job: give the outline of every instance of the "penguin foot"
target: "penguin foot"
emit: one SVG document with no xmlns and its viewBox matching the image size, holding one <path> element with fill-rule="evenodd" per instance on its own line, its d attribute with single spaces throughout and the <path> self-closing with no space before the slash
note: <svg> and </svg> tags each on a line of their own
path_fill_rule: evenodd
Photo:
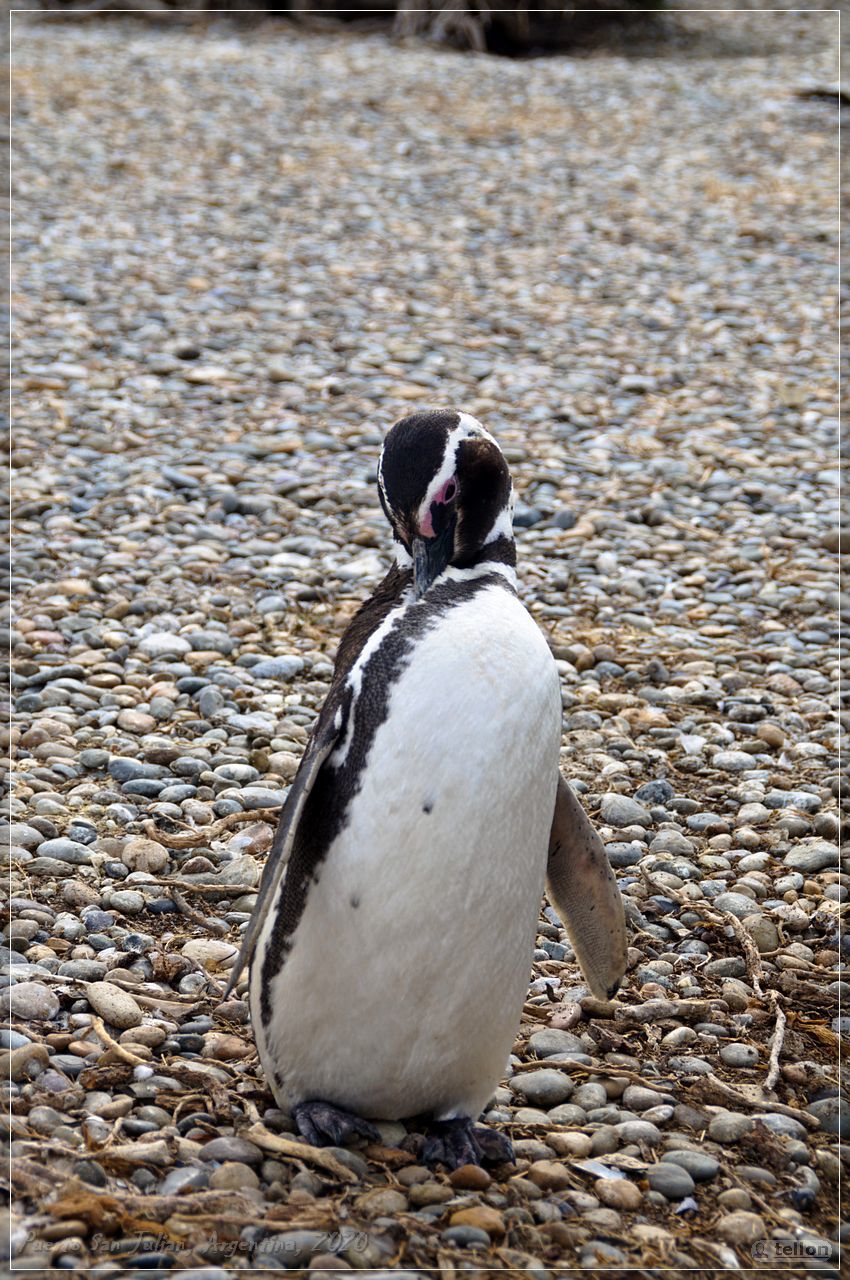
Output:
<svg viewBox="0 0 850 1280">
<path fill-rule="evenodd" d="M 451 1170 L 467 1164 L 501 1163 L 513 1161 L 513 1147 L 509 1139 L 493 1130 L 475 1127 L 471 1119 L 462 1117 L 446 1121 L 430 1123 L 421 1151 L 421 1159 L 427 1164 L 443 1164 Z"/>
<path fill-rule="evenodd" d="M 513 1145 L 510 1139 L 504 1134 L 496 1130 L 483 1127 L 474 1128 L 475 1141 L 481 1151 L 483 1162 L 492 1164 L 513 1163 L 515 1158 Z"/>
<path fill-rule="evenodd" d="M 307 1101 L 295 1105 L 292 1109 L 292 1117 L 299 1133 L 313 1146 L 345 1146 L 355 1137 L 361 1137 L 371 1141 L 380 1141 L 380 1134 L 376 1126 L 368 1121 L 323 1101 Z"/>
</svg>

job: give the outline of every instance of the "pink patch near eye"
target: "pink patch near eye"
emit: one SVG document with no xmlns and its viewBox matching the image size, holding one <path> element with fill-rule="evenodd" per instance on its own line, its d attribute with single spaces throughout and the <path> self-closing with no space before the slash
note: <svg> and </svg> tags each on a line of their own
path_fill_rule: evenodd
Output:
<svg viewBox="0 0 850 1280">
<path fill-rule="evenodd" d="M 454 500 L 458 488 L 456 479 L 452 476 L 434 496 L 428 509 L 420 523 L 420 532 L 423 537 L 435 537 L 432 512 L 435 506 L 446 505 Z"/>
</svg>

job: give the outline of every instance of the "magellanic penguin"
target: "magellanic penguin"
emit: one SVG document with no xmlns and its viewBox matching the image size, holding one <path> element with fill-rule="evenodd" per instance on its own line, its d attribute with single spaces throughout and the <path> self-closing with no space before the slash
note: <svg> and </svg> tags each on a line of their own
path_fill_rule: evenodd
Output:
<svg viewBox="0 0 850 1280">
<path fill-rule="evenodd" d="M 397 544 L 397 562 L 351 622 L 340 643 L 332 684 L 288 795 L 231 985 L 250 959 L 250 1009 L 261 1062 L 275 1097 L 309 1142 L 341 1145 L 355 1134 L 378 1137 L 373 1120 L 417 1120 L 427 1161 L 458 1164 L 510 1157 L 510 1144 L 500 1135 L 475 1124 L 504 1071 L 525 1001 L 548 858 L 549 893 L 568 929 L 591 991 L 610 997 L 626 969 L 626 937 L 622 904 L 602 843 L 558 770 L 562 712 L 557 668 L 545 639 L 517 596 L 511 474 L 497 442 L 465 412 L 431 411 L 404 417 L 386 436 L 378 471 L 379 494 Z"/>
</svg>

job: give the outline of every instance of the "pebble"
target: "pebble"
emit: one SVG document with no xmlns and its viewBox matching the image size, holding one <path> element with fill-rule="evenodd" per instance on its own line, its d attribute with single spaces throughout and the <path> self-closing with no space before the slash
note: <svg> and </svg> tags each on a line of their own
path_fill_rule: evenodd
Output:
<svg viewBox="0 0 850 1280">
<path fill-rule="evenodd" d="M 139 652 L 150 658 L 178 657 L 189 653 L 191 649 L 189 641 L 182 636 L 165 632 L 153 632 L 141 638 L 138 644 Z"/>
<path fill-rule="evenodd" d="M 505 1235 L 506 1228 L 502 1214 L 496 1209 L 482 1204 L 471 1208 L 458 1210 L 451 1214 L 450 1224 L 453 1228 L 461 1226 L 474 1228 L 486 1234 L 488 1238 L 498 1239 Z"/>
<path fill-rule="evenodd" d="M 327 1233 L 313 1230 L 294 1230 L 268 1235 L 258 1243 L 254 1256 L 254 1264 L 271 1265 L 287 1268 L 302 1266 L 308 1262 L 311 1257 L 325 1247 L 327 1239 Z"/>
<path fill-rule="evenodd" d="M 600 815 L 602 822 L 614 827 L 623 828 L 633 825 L 641 827 L 649 827 L 652 823 L 652 818 L 645 806 L 630 798 L 616 793 L 607 793 L 601 798 Z"/>
<path fill-rule="evenodd" d="M 132 890 L 110 890 L 108 898 L 108 904 L 110 908 L 126 916 L 138 915 L 144 909 L 145 901 L 143 896 L 140 892 Z"/>
<path fill-rule="evenodd" d="M 447 1244 L 462 1248 L 476 1247 L 485 1248 L 489 1246 L 491 1242 L 490 1237 L 487 1232 L 472 1225 L 458 1225 L 445 1229 L 441 1235 L 441 1239 Z"/>
<path fill-rule="evenodd" d="M 132 995 L 111 983 L 106 981 L 90 982 L 86 990 L 86 998 L 92 1008 L 109 1024 L 122 1030 L 138 1026 L 143 1017 L 142 1011 Z"/>
<path fill-rule="evenodd" d="M 23 1044 L 3 1054 L 2 1061 L 4 1076 L 7 1080 L 18 1082 L 38 1078 L 49 1064 L 50 1058 L 46 1046 L 42 1044 Z M 29 1116 L 29 1123 L 35 1128 L 32 1110 Z"/>
<path fill-rule="evenodd" d="M 91 855 L 87 846 L 76 841 L 64 838 L 58 838 L 45 841 L 39 846 L 39 856 L 45 858 L 51 858 L 74 865 L 91 865 Z"/>
<path fill-rule="evenodd" d="M 652 1121 L 647 1119 L 635 1120 L 622 1121 L 614 1126 L 614 1137 L 617 1144 L 624 1143 L 635 1143 L 652 1147 L 657 1146 L 661 1141 L 661 1133 L 657 1125 Z"/>
<path fill-rule="evenodd" d="M 661 1164 L 670 1163 L 678 1166 L 685 1170 L 695 1182 L 709 1181 L 715 1178 L 720 1170 L 720 1163 L 716 1158 L 703 1152 L 686 1149 L 665 1152 L 661 1157 Z"/>
<path fill-rule="evenodd" d="M 55 1018 L 59 1011 L 60 1002 L 56 994 L 45 985 L 34 981 L 24 981 L 0 990 L 0 1016 L 4 1019 L 12 1017 L 23 1022 L 34 1021 L 49 1021 Z"/>
<path fill-rule="evenodd" d="M 794 870 L 808 874 L 816 873 L 830 867 L 838 867 L 838 853 L 835 845 L 825 841 L 815 841 L 803 841 L 783 857 L 784 865 Z M 44 853 L 44 845 L 39 851 Z"/>
<path fill-rule="evenodd" d="M 627 1085 L 622 1096 L 623 1105 L 631 1111 L 643 1112 L 671 1100 L 670 1095 L 665 1095 L 642 1086 L 634 1085 Z"/>
<path fill-rule="evenodd" d="M 753 757 L 746 752 L 728 751 L 723 751 L 715 754 L 711 761 L 713 768 L 722 772 L 733 773 L 739 773 L 753 768 Z"/>
<path fill-rule="evenodd" d="M 643 1202 L 643 1196 L 639 1188 L 633 1183 L 625 1179 L 601 1178 L 595 1181 L 593 1185 L 594 1193 L 603 1205 L 619 1210 L 628 1211 L 638 1210 Z"/>
<path fill-rule="evenodd" d="M 647 1174 L 650 1189 L 657 1192 L 671 1200 L 680 1199 L 693 1193 L 695 1186 L 694 1180 L 687 1168 L 677 1164 L 660 1162 L 649 1167 Z"/>
<path fill-rule="evenodd" d="M 733 1112 L 721 1112 L 712 1117 L 708 1127 L 708 1137 L 713 1141 L 726 1145 L 733 1144 L 752 1131 L 754 1122 L 750 1116 Z"/>
<path fill-rule="evenodd" d="M 237 949 L 233 944 L 215 939 L 191 939 L 185 943 L 181 949 L 181 953 L 188 958 L 196 961 L 205 967 L 215 967 L 235 959 L 237 954 Z"/>
<path fill-rule="evenodd" d="M 812 1101 L 807 1105 L 806 1110 L 818 1120 L 824 1130 L 830 1133 L 837 1134 L 845 1141 L 850 1137 L 850 1107 L 845 1099 L 839 1096 L 834 1096 Z"/>
<path fill-rule="evenodd" d="M 713 905 L 719 910 L 726 911 L 741 920 L 754 914 L 758 906 L 752 898 L 737 892 L 726 892 L 718 895 L 713 899 Z"/>
<path fill-rule="evenodd" d="M 758 1214 L 745 1211 L 737 1211 L 720 1216 L 715 1225 L 715 1230 L 718 1237 L 725 1242 L 736 1245 L 747 1245 L 764 1238 L 767 1234 L 767 1227 L 762 1217 Z"/>
<path fill-rule="evenodd" d="M 572 1095 L 572 1100 L 574 1105 L 582 1107 L 585 1111 L 604 1106 L 608 1098 L 607 1092 L 604 1085 L 594 1082 L 587 1082 L 578 1086 Z"/>
<path fill-rule="evenodd" d="M 233 1136 L 223 1136 L 211 1140 L 202 1147 L 199 1153 L 200 1159 L 204 1161 L 235 1162 L 252 1166 L 259 1166 L 264 1158 L 261 1150 L 254 1144 L 241 1138 Z"/>
<path fill-rule="evenodd" d="M 776 925 L 769 919 L 760 915 L 751 914 L 743 917 L 743 925 L 751 936 L 759 953 L 763 954 L 776 951 L 780 944 L 779 932 Z"/>
<path fill-rule="evenodd" d="M 569 1076 L 559 1071 L 546 1068 L 520 1074 L 510 1082 L 511 1089 L 520 1094 L 532 1105 L 546 1110 L 566 1101 L 573 1092 L 574 1086 Z"/>
<path fill-rule="evenodd" d="M 643 804 L 652 805 L 664 805 L 675 795 L 675 789 L 667 780 L 662 779 L 643 784 L 635 791 L 635 799 Z"/>
<path fill-rule="evenodd" d="M 7 827 L 6 838 L 9 845 L 17 846 L 30 851 L 35 850 L 45 839 L 43 832 L 25 823 L 12 823 Z"/>
<path fill-rule="evenodd" d="M 258 679 L 279 679 L 285 681 L 290 681 L 304 670 L 304 659 L 293 655 L 267 659 L 255 664 L 251 669 L 252 675 Z"/>
<path fill-rule="evenodd" d="M 476 1165 L 463 1165 L 450 1172 L 449 1179 L 453 1187 L 463 1190 L 486 1190 L 491 1184 L 492 1180 L 490 1175 L 483 1167 Z"/>
<path fill-rule="evenodd" d="M 216 1190 L 230 1190 L 234 1191 L 258 1189 L 261 1185 L 260 1179 L 256 1172 L 245 1163 L 225 1162 L 213 1171 L 209 1180 L 209 1188 Z"/>
<path fill-rule="evenodd" d="M 358 1198 L 357 1205 L 358 1211 L 369 1218 L 393 1215 L 406 1212 L 408 1205 L 407 1196 L 400 1192 L 391 1188 L 377 1188 Z"/>
<path fill-rule="evenodd" d="M 130 869 L 156 874 L 164 870 L 169 860 L 169 851 L 155 840 L 135 837 L 127 841 L 121 852 L 121 861 Z"/>
<path fill-rule="evenodd" d="M 584 1045 L 579 1037 L 565 1030 L 553 1028 L 548 1028 L 541 1031 L 536 1032 L 529 1038 L 528 1049 L 538 1058 L 545 1058 L 564 1053 L 578 1053 L 584 1051 Z"/>
</svg>

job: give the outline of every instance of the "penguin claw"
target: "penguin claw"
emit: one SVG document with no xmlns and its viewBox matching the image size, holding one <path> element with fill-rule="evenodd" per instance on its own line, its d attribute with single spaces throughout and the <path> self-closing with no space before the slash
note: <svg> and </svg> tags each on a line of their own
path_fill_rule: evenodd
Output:
<svg viewBox="0 0 850 1280">
<path fill-rule="evenodd" d="M 369 1121 L 322 1101 L 307 1101 L 295 1105 L 292 1110 L 292 1117 L 299 1133 L 313 1146 L 336 1146 L 343 1147 L 349 1144 L 354 1137 L 361 1137 L 373 1142 L 380 1141 L 380 1134 L 376 1126 Z"/>
<path fill-rule="evenodd" d="M 421 1157 L 425 1164 L 442 1164 L 453 1170 L 467 1164 L 501 1163 L 513 1161 L 513 1148 L 509 1139 L 493 1130 L 475 1127 L 469 1118 L 458 1118 L 448 1121 L 434 1122 L 430 1125 L 422 1148 Z"/>
</svg>

